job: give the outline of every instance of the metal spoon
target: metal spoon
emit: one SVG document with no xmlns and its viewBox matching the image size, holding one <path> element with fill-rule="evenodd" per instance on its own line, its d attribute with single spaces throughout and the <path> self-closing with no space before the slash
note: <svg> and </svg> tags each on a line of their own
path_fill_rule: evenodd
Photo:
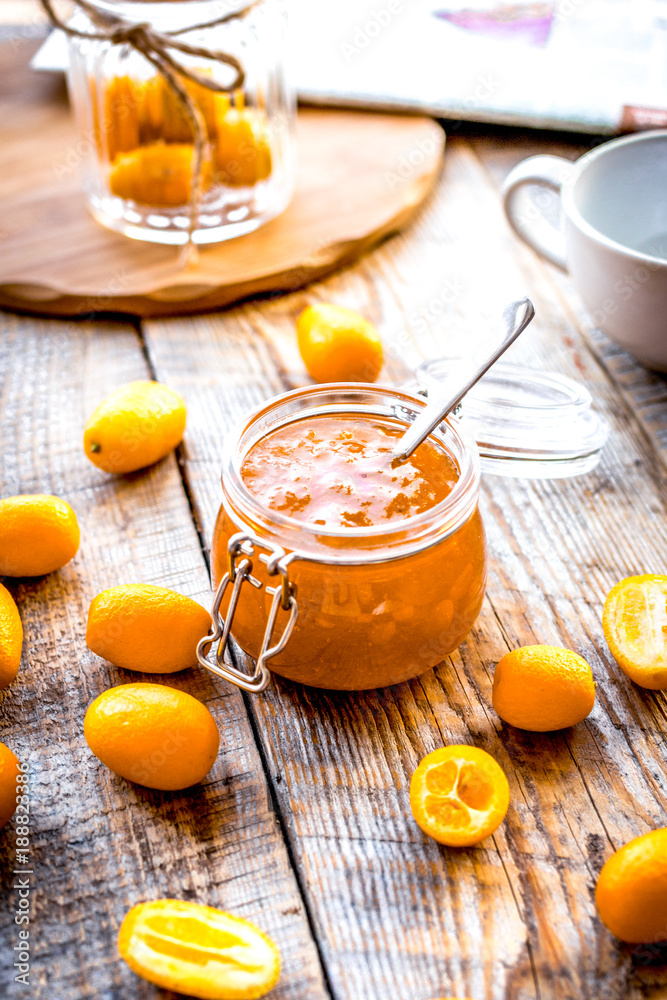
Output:
<svg viewBox="0 0 667 1000">
<path fill-rule="evenodd" d="M 398 441 L 392 452 L 392 461 L 404 462 L 455 407 L 456 408 L 467 393 L 514 342 L 533 319 L 535 311 L 530 298 L 523 298 L 508 305 L 503 313 L 505 332 L 501 343 L 462 388 L 458 389 L 453 396 L 450 387 L 444 386 L 442 392 L 430 397 L 428 403 Z"/>
</svg>

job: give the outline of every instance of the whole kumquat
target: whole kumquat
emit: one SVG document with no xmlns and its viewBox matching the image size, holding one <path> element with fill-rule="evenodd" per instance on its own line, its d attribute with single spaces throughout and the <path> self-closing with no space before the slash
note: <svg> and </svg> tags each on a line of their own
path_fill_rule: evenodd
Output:
<svg viewBox="0 0 667 1000">
<path fill-rule="evenodd" d="M 16 676 L 20 665 L 23 639 L 23 630 L 19 611 L 11 594 L 4 585 L 0 584 L 0 689 L 7 687 Z"/>
<path fill-rule="evenodd" d="M 595 698 L 595 684 L 590 666 L 582 657 L 568 649 L 546 645 L 523 646 L 506 654 L 497 664 L 494 676 L 492 700 L 494 709 L 502 720 L 520 729 L 542 732 L 558 730 L 581 722 L 593 709 Z"/>
<path fill-rule="evenodd" d="M 491 755 L 481 749 L 466 745 L 451 745 L 435 750 L 424 757 L 413 774 L 410 787 L 410 805 L 414 818 L 425 834 L 448 846 L 462 847 L 475 844 L 492 834 L 505 818 L 509 803 L 509 786 L 504 771 Z"/>
<path fill-rule="evenodd" d="M 321 303 L 306 307 L 298 317 L 296 326 L 298 346 L 307 371 L 316 382 L 354 381 L 375 382 L 383 365 L 383 352 L 381 342 L 375 327 L 354 310 L 337 305 Z"/>
<path fill-rule="evenodd" d="M 191 196 L 191 191 L 194 151 L 192 143 L 166 143 L 160 140 L 118 156 L 110 170 L 109 183 L 112 194 L 141 204 L 169 208 L 174 208 L 187 205 Z M 206 161 L 203 166 L 203 185 L 205 191 L 210 187 L 211 171 L 210 161 Z"/>
<path fill-rule="evenodd" d="M 15 813 L 17 806 L 17 777 L 20 772 L 19 762 L 14 753 L 4 743 L 0 743 L 0 829 L 6 825 Z"/>
<path fill-rule="evenodd" d="M 60 568 L 70 561 L 77 553 L 80 540 L 79 526 L 74 511 L 66 501 L 56 496 L 41 494 L 29 494 L 10 497 L 0 500 L 0 576 L 25 577 L 41 576 Z"/>
<path fill-rule="evenodd" d="M 278 981 L 281 966 L 280 953 L 273 941 L 252 923 L 215 908 L 181 900 L 160 899 L 136 905 L 124 918 L 119 932 L 118 945 L 120 955 L 137 974 L 160 987 L 204 1000 L 257 1000 L 271 990 Z"/>
<path fill-rule="evenodd" d="M 105 691 L 94 700 L 87 710 L 84 721 L 84 736 L 93 754 L 115 773 L 129 780 L 148 787 L 163 790 L 184 789 L 201 781 L 213 765 L 219 748 L 219 733 L 216 723 L 206 706 L 187 693 L 170 687 L 147 683 L 136 683 L 117 686 Z"/>
<path fill-rule="evenodd" d="M 255 108 L 229 108 L 222 115 L 218 114 L 216 122 L 217 140 L 213 148 L 213 164 L 216 180 L 231 186 L 254 185 L 270 176 L 272 168 L 271 149 L 268 123 L 264 114 Z"/>
<path fill-rule="evenodd" d="M 90 461 L 105 472 L 123 474 L 146 467 L 163 458 L 179 444 L 183 436 L 186 420 L 186 408 L 182 397 L 170 387 L 153 381 L 139 380 L 119 387 L 101 402 L 86 424 L 83 441 L 85 452 Z"/>
<path fill-rule="evenodd" d="M 604 634 L 613 656 L 621 668 L 632 681 L 645 688 L 659 690 L 667 688 L 667 575 L 645 574 L 623 579 L 612 588 L 605 601 L 602 621 Z"/>
<path fill-rule="evenodd" d="M 667 828 L 659 828 L 630 841 L 611 856 L 601 870 L 596 887 L 595 899 L 600 918 L 613 935 L 625 942 L 639 944 L 667 941 Z"/>
<path fill-rule="evenodd" d="M 90 649 L 98 655 L 125 669 L 149 673 L 170 673 L 193 666 L 197 661 L 196 652 L 197 642 L 212 628 L 209 612 L 192 599 L 163 587 L 137 583 L 117 586 L 103 591 L 94 598 L 89 608 L 86 641 Z"/>
</svg>

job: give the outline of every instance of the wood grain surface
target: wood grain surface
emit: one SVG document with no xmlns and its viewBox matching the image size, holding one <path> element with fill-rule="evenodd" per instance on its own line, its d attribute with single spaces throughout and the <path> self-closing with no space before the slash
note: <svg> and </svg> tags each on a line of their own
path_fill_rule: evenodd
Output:
<svg viewBox="0 0 667 1000">
<path fill-rule="evenodd" d="M 614 940 L 597 919 L 593 898 L 596 875 L 613 850 L 633 837 L 667 823 L 667 696 L 635 687 L 615 665 L 601 633 L 604 595 L 621 577 L 638 572 L 667 572 L 667 379 L 647 372 L 590 327 L 567 278 L 541 262 L 514 239 L 502 216 L 498 184 L 514 163 L 538 150 L 576 157 L 586 145 L 514 130 L 453 129 L 439 187 L 414 227 L 324 282 L 279 298 L 256 300 L 220 314 L 146 322 L 141 326 L 5 317 L 0 328 L 0 461 L 2 493 L 47 489 L 72 501 L 84 527 L 81 553 L 69 567 L 40 581 L 13 583 L 27 633 L 21 675 L 2 698 L 0 737 L 31 765 L 35 862 L 34 979 L 30 994 L 13 985 L 8 943 L 0 953 L 0 981 L 8 997 L 27 995 L 46 1000 L 154 1000 L 168 996 L 133 977 L 114 956 L 114 936 L 125 909 L 139 899 L 168 893 L 222 905 L 255 920 L 278 940 L 285 958 L 284 975 L 272 996 L 285 1000 L 424 1000 L 447 995 L 482 1000 L 666 1000 L 665 950 L 627 947 Z M 165 679 L 205 699 L 222 729 L 222 753 L 204 785 L 184 793 L 152 793 L 117 779 L 91 757 L 80 732 L 84 708 L 103 687 L 132 677 L 91 655 L 83 640 L 87 603 L 100 588 L 129 579 L 149 580 L 208 601 L 205 556 L 218 506 L 221 441 L 242 414 L 277 392 L 308 381 L 295 344 L 294 321 L 304 304 L 322 299 L 356 307 L 378 324 L 387 352 L 382 380 L 399 385 L 425 356 L 458 355 L 491 337 L 494 320 L 508 300 L 529 293 L 538 315 L 508 360 L 583 380 L 613 429 L 596 471 L 568 481 L 520 481 L 486 476 L 480 501 L 490 546 L 490 578 L 485 606 L 468 640 L 440 666 L 408 685 L 356 694 L 311 690 L 276 678 L 264 695 L 245 697 L 195 671 Z M 424 753 L 451 742 L 475 743 L 492 753 L 507 772 L 511 791 L 509 815 L 494 837 L 469 850 L 446 850 L 423 836 L 410 817 L 407 784 Z M 85 415 L 108 388 L 149 373 L 184 393 L 189 423 L 180 453 L 144 473 L 109 479 L 87 464 L 78 443 Z M 595 710 L 585 722 L 557 734 L 526 734 L 502 723 L 491 709 L 492 669 L 505 650 L 534 641 L 569 646 L 590 661 L 598 684 Z M 0 915 L 3 942 L 13 938 L 11 881 L 4 877 Z M 13 859 L 10 827 L 0 837 L 0 864 L 5 872 Z"/>
<path fill-rule="evenodd" d="M 17 897 L 10 878 L 2 877 L 0 991 L 5 998 L 24 995 L 59 1000 L 155 997 L 156 989 L 138 978 L 116 957 L 115 942 L 122 916 L 138 901 L 164 896 L 192 899 L 229 910 L 252 920 L 274 937 L 282 951 L 285 973 L 275 997 L 326 998 L 315 945 L 241 695 L 196 670 L 151 679 L 184 689 L 207 703 L 221 731 L 221 752 L 204 783 L 184 792 L 158 793 L 120 780 L 91 755 L 83 737 L 83 717 L 90 702 L 107 687 L 150 678 L 117 668 L 91 653 L 84 644 L 87 609 L 96 592 L 124 582 L 147 582 L 167 586 L 209 605 L 208 575 L 176 461 L 172 456 L 145 473 L 110 478 L 88 463 L 81 446 L 82 425 L 98 401 L 114 385 L 149 375 L 140 340 L 132 325 L 35 322 L 4 315 L 0 319 L 0 439 L 2 496 L 35 492 L 56 493 L 74 507 L 82 532 L 81 552 L 65 569 L 40 579 L 7 582 L 18 603 L 26 635 L 20 679 L 1 695 L 0 734 L 29 770 L 31 784 L 32 942 L 34 949 L 30 990 L 14 982 L 11 954 L 18 928 L 12 923 Z M 8 874 L 14 866 L 14 843 L 10 826 L 0 838 L 0 871 Z"/>
<path fill-rule="evenodd" d="M 491 570 L 486 606 L 470 638 L 446 663 L 414 683 L 378 692 L 349 695 L 308 690 L 280 680 L 250 705 L 269 765 L 296 864 L 308 893 L 334 996 L 367 1000 L 456 995 L 491 999 L 667 996 L 667 977 L 643 953 L 618 946 L 597 920 L 592 895 L 596 875 L 612 850 L 639 833 L 666 823 L 665 695 L 640 691 L 617 669 L 604 642 L 600 621 L 603 598 L 617 579 L 634 572 L 666 569 L 665 474 L 652 444 L 667 413 L 656 405 L 651 429 L 616 383 L 604 360 L 612 348 L 580 327 L 571 290 L 513 239 L 503 219 L 495 180 L 481 143 L 452 137 L 439 193 L 414 230 L 377 250 L 353 269 L 301 293 L 269 303 L 252 303 L 221 316 L 145 323 L 146 346 L 158 376 L 183 392 L 193 405 L 184 466 L 196 512 L 208 539 L 219 500 L 220 438 L 243 412 L 278 390 L 307 381 L 294 344 L 294 320 L 305 303 L 322 298 L 356 306 L 378 324 L 389 352 L 384 380 L 400 382 L 420 357 L 461 353 L 461 342 L 483 341 L 503 305 L 516 294 L 529 293 L 538 316 L 509 359 L 537 368 L 563 372 L 585 382 L 614 429 L 599 468 L 585 477 L 562 481 L 520 481 L 489 477 L 483 486 L 482 507 L 490 542 Z M 509 775 L 513 799 L 507 820 L 493 839 L 465 852 L 442 849 L 422 836 L 409 817 L 408 782 L 421 755 L 449 742 L 475 743 L 495 755 Z M 491 709 L 492 668 L 506 649 L 535 641 L 570 646 L 590 660 L 598 683 L 597 706 L 588 721 L 561 734 L 523 734 L 501 723 Z M 637 382 L 665 385 L 624 357 Z M 238 372 L 242 381 L 240 397 L 224 388 Z M 517 141 L 516 160 L 525 154 Z"/>
<path fill-rule="evenodd" d="M 81 177 L 94 137 L 78 134 L 64 93 L 62 75 L 33 72 L 25 65 L 35 43 L 0 46 L 0 75 L 12 84 L 4 94 L 0 88 L 0 229 L 0 305 L 55 315 L 79 315 L 104 310 L 151 316 L 215 309 L 255 293 L 297 288 L 351 260 L 383 238 L 407 225 L 432 188 L 441 166 L 445 134 L 438 124 L 426 118 L 354 112 L 304 110 L 298 115 L 296 192 L 285 213 L 243 238 L 200 248 L 196 259 L 184 266 L 179 248 L 135 241 L 101 227 L 87 211 Z"/>
</svg>

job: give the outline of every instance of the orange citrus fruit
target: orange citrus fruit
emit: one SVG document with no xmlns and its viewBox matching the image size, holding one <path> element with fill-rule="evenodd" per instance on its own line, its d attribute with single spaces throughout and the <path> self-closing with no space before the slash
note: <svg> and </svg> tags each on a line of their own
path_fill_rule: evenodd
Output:
<svg viewBox="0 0 667 1000">
<path fill-rule="evenodd" d="M 280 974 L 281 961 L 279 950 L 270 938 L 252 923 L 218 909 L 186 901 L 171 899 L 159 899 L 136 905 L 125 917 L 119 931 L 118 946 L 120 954 L 134 972 L 160 987 L 204 1000 L 254 1000 L 263 996 L 275 986 Z"/>
<path fill-rule="evenodd" d="M 470 846 L 491 835 L 504 819 L 509 805 L 509 785 L 502 769 L 492 756 L 483 750 L 469 745 L 450 745 L 431 752 L 420 762 L 412 777 L 410 789 L 410 806 L 416 822 L 425 833 L 446 846 Z"/>
<path fill-rule="evenodd" d="M 191 598 L 162 587 L 138 583 L 117 586 L 107 589 L 94 598 L 89 608 L 86 641 L 89 648 L 98 655 L 125 669 L 146 672 L 172 673 L 193 666 L 197 663 L 196 649 L 198 641 L 209 632 L 212 623 L 209 612 Z"/>
<path fill-rule="evenodd" d="M 119 197 L 149 206 L 175 208 L 188 205 L 191 195 L 194 149 L 193 143 L 169 143 L 160 140 L 117 156 L 110 170 L 109 181 L 111 193 Z M 203 163 L 204 190 L 210 187 L 211 167 L 209 160 Z"/>
<path fill-rule="evenodd" d="M 19 762 L 15 755 L 4 743 L 0 743 L 0 828 L 4 827 L 15 813 L 17 806 L 17 797 L 22 793 L 17 790 L 17 777 L 20 773 Z"/>
<path fill-rule="evenodd" d="M 23 631 L 21 619 L 15 602 L 9 591 L 0 582 L 0 689 L 7 687 L 16 676 L 20 665 L 23 639 Z"/>
<path fill-rule="evenodd" d="M 221 115 L 217 116 L 217 138 L 213 145 L 213 157 L 217 180 L 230 186 L 253 185 L 269 176 L 272 168 L 270 140 L 267 120 L 265 115 L 256 108 L 229 108 Z"/>
<path fill-rule="evenodd" d="M 14 496 L 0 500 L 0 576 L 24 577 L 41 576 L 60 568 L 72 559 L 78 551 L 80 536 L 76 515 L 68 503 L 60 498 L 51 495 L 35 494 Z"/>
<path fill-rule="evenodd" d="M 115 77 L 109 82 L 104 91 L 104 113 L 102 117 L 104 129 L 100 130 L 99 99 L 97 83 L 94 77 L 90 78 L 95 137 L 98 144 L 98 150 L 102 151 L 102 133 L 105 133 L 107 150 L 110 162 L 120 152 L 129 151 L 137 147 L 140 141 L 140 124 L 138 115 L 140 91 L 136 81 L 126 75 Z"/>
<path fill-rule="evenodd" d="M 189 143 L 192 149 L 194 134 L 191 122 L 180 100 L 166 80 L 156 75 L 140 86 L 139 101 L 140 133 L 142 144 L 151 139 L 162 139 L 170 146 L 177 143 Z M 216 93 L 194 81 L 181 76 L 180 82 L 195 102 L 205 121 L 209 140 L 214 138 L 216 108 L 220 105 L 224 111 L 230 106 L 230 94 Z M 210 67 L 197 67 L 197 74 L 211 76 Z"/>
<path fill-rule="evenodd" d="M 150 683 L 136 683 L 113 687 L 100 694 L 88 708 L 84 721 L 84 736 L 93 754 L 118 775 L 147 787 L 164 790 L 179 790 L 195 784 L 204 778 L 214 763 L 219 747 L 219 734 L 217 726 L 207 707 L 190 695 L 177 689 Z"/>
<path fill-rule="evenodd" d="M 383 352 L 381 342 L 375 327 L 355 311 L 338 305 L 320 303 L 306 307 L 298 317 L 296 326 L 298 346 L 307 371 L 316 382 L 352 381 L 375 382 L 383 365 Z"/>
<path fill-rule="evenodd" d="M 645 688 L 656 690 L 667 688 L 667 575 L 645 574 L 623 579 L 612 588 L 605 601 L 602 621 L 604 634 L 613 656 L 623 671 L 636 683 Z"/>
<path fill-rule="evenodd" d="M 152 381 L 140 380 L 120 386 L 101 402 L 86 424 L 83 443 L 86 456 L 103 471 L 111 473 L 127 473 L 150 465 L 164 457 L 182 441 L 186 420 L 185 402 L 177 392 L 165 385 Z"/>
<path fill-rule="evenodd" d="M 596 887 L 595 900 L 601 920 L 614 936 L 625 942 L 637 944 L 667 941 L 667 828 L 660 828 L 634 839 L 619 849 L 610 857 L 601 870 Z"/>
<path fill-rule="evenodd" d="M 492 700 L 494 709 L 502 720 L 520 729 L 542 732 L 557 730 L 571 726 L 583 720 L 593 709 L 595 698 L 595 684 L 590 666 L 582 657 L 568 649 L 546 645 L 523 646 L 506 654 L 497 664 L 494 676 Z"/>
</svg>

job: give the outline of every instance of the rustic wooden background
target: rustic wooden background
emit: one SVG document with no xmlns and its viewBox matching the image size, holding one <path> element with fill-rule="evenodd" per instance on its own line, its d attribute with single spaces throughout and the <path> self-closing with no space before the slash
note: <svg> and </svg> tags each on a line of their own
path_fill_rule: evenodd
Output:
<svg viewBox="0 0 667 1000">
<path fill-rule="evenodd" d="M 165 895 L 207 902 L 252 919 L 277 940 L 285 962 L 274 1000 L 422 1000 L 449 995 L 481 1000 L 629 1000 L 667 998 L 666 952 L 619 945 L 599 923 L 593 902 L 594 878 L 613 850 L 635 836 L 667 823 L 667 697 L 634 687 L 612 661 L 599 623 L 605 594 L 619 578 L 635 572 L 667 572 L 667 379 L 644 370 L 590 327 L 567 278 L 538 260 L 513 237 L 502 215 L 498 185 L 514 163 L 538 151 L 578 157 L 591 142 L 537 132 L 449 126 L 445 166 L 436 193 L 413 227 L 322 284 L 211 315 L 134 324 L 120 318 L 73 322 L 0 314 L 0 485 L 2 493 L 53 492 L 72 502 L 82 526 L 82 549 L 70 566 L 41 580 L 11 581 L 26 631 L 22 669 L 0 703 L 0 736 L 28 766 L 31 778 L 33 889 L 31 986 L 13 983 L 13 826 L 0 833 L 0 990 L 3 996 L 61 1000 L 164 1000 L 169 996 L 137 978 L 115 955 L 115 935 L 126 910 L 138 901 Z M 487 599 L 471 636 L 446 662 L 410 684 L 368 693 L 325 693 L 277 680 L 261 697 L 248 697 L 197 670 L 162 678 L 206 701 L 222 732 L 220 757 L 203 785 L 177 794 L 148 791 L 114 776 L 91 755 L 81 733 L 84 710 L 101 689 L 138 678 L 94 657 L 83 641 L 88 603 L 99 590 L 121 582 L 144 581 L 171 587 L 209 603 L 208 546 L 219 501 L 220 443 L 225 432 L 244 412 L 275 393 L 307 381 L 295 346 L 294 319 L 306 303 L 327 299 L 357 308 L 379 325 L 388 354 L 383 381 L 400 383 L 420 358 L 460 351 L 471 336 L 479 339 L 506 302 L 524 292 L 533 297 L 538 316 L 509 359 L 585 381 L 612 426 L 612 437 L 595 472 L 564 481 L 520 481 L 486 476 L 480 500 L 492 555 Z M 473 743 L 493 753 L 508 774 L 512 797 L 507 819 L 495 836 L 475 848 L 450 851 L 425 838 L 410 817 L 407 784 L 422 754 L 449 742 Z M 179 453 L 144 472 L 113 479 L 89 465 L 80 446 L 83 423 L 98 400 L 119 383 L 146 376 L 163 380 L 185 395 L 189 424 Z M 556 734 L 525 734 L 501 723 L 490 706 L 493 666 L 507 649 L 533 641 L 566 645 L 590 660 L 598 684 L 596 708 L 585 723 Z"/>
</svg>

